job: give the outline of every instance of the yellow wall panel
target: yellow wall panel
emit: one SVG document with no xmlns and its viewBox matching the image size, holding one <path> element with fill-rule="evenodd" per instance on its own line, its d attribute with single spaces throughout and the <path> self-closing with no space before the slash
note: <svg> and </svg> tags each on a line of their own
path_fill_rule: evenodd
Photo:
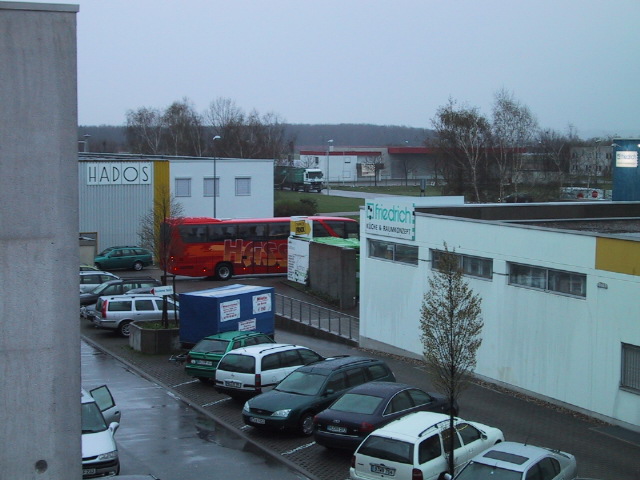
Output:
<svg viewBox="0 0 640 480">
<path fill-rule="evenodd" d="M 602 270 L 632 275 L 640 275 L 640 242 L 626 240 L 606 238 L 598 238 L 596 245 L 596 268 Z"/>
</svg>

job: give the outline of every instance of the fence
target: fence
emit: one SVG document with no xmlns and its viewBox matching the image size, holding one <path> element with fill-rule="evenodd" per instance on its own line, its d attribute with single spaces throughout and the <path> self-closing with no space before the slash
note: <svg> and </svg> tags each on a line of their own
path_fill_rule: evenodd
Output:
<svg viewBox="0 0 640 480">
<path fill-rule="evenodd" d="M 277 293 L 275 295 L 275 314 L 293 322 L 313 328 L 357 343 L 359 338 L 359 318 L 334 310 L 313 304 Z"/>
</svg>

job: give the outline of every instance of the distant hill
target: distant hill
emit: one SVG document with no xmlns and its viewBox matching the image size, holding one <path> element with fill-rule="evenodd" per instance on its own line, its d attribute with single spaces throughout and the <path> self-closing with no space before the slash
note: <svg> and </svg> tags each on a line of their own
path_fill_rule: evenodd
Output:
<svg viewBox="0 0 640 480">
<path fill-rule="evenodd" d="M 295 150 L 306 149 L 326 149 L 328 140 L 333 140 L 334 147 L 343 146 L 422 146 L 425 139 L 433 136 L 433 130 L 401 126 L 383 126 L 367 124 L 326 124 L 322 125 L 300 124 L 285 124 L 286 138 L 293 141 Z M 125 128 L 121 126 L 113 126 L 101 125 L 99 126 L 79 126 L 78 131 L 78 140 L 83 141 L 88 134 L 89 151 L 110 153 L 127 151 L 125 132 Z"/>
</svg>

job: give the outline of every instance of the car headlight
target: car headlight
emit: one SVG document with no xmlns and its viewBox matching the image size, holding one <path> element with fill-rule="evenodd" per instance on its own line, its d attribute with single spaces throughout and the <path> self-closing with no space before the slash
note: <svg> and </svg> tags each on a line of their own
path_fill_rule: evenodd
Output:
<svg viewBox="0 0 640 480">
<path fill-rule="evenodd" d="M 247 400 L 244 405 L 242 410 L 244 411 L 242 412 L 247 412 L 247 414 L 250 410 L 249 402 Z"/>
<path fill-rule="evenodd" d="M 110 452 L 99 455 L 97 459 L 100 461 L 110 460 L 118 458 L 118 454 L 117 450 L 115 450 Z"/>
<path fill-rule="evenodd" d="M 272 413 L 271 416 L 277 417 L 281 417 L 285 418 L 288 417 L 291 411 L 291 409 L 281 409 L 283 410 L 279 410 Z"/>
</svg>

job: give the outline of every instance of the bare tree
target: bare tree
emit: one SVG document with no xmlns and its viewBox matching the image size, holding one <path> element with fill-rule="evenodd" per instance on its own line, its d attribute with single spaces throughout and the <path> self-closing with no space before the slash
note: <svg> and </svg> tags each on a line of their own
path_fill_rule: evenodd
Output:
<svg viewBox="0 0 640 480">
<path fill-rule="evenodd" d="M 165 220 L 171 218 L 179 225 L 179 219 L 183 217 L 184 208 L 175 198 L 170 192 L 169 187 L 159 189 L 159 193 L 154 199 L 153 207 L 141 217 L 138 233 L 140 241 L 140 245 L 154 252 L 154 257 L 163 270 L 162 282 L 163 286 L 167 284 L 167 266 L 171 249 L 172 237 L 168 229 L 162 227 Z M 163 328 L 168 328 L 168 318 L 166 297 L 163 297 L 163 309 L 162 322 Z"/>
<path fill-rule="evenodd" d="M 183 100 L 172 103 L 165 111 L 163 117 L 165 128 L 167 153 L 174 155 L 203 156 L 203 142 L 204 140 L 202 120 L 200 116 L 195 110 L 191 103 L 187 98 L 183 98 Z"/>
<path fill-rule="evenodd" d="M 544 157 L 553 167 L 557 173 L 558 193 L 560 193 L 564 183 L 564 175 L 569 171 L 569 141 L 568 137 L 554 130 L 548 129 L 539 131 L 538 136 L 538 144 Z"/>
<path fill-rule="evenodd" d="M 272 113 L 261 115 L 254 110 L 247 115 L 230 99 L 218 98 L 211 103 L 205 115 L 207 121 L 215 134 L 222 138 L 216 144 L 216 155 L 228 157 L 247 158 L 269 158 L 277 161 L 289 157 L 292 150 L 291 142 L 286 141 L 284 123 L 276 114 Z"/>
<path fill-rule="evenodd" d="M 529 145 L 537 130 L 537 122 L 528 108 L 515 99 L 513 94 L 505 89 L 501 89 L 495 94 L 493 108 L 492 135 L 494 158 L 498 170 L 499 184 L 499 199 L 503 199 L 505 192 L 505 186 L 513 180 L 515 193 L 517 193 L 524 159 L 522 153 L 525 147 Z"/>
<path fill-rule="evenodd" d="M 474 107 L 460 106 L 450 97 L 446 105 L 439 107 L 432 122 L 437 135 L 440 147 L 460 164 L 463 169 L 468 171 L 476 202 L 480 202 L 479 179 L 480 171 L 486 159 L 486 148 L 489 142 L 490 126 L 488 120 Z"/>
<path fill-rule="evenodd" d="M 127 122 L 125 131 L 130 150 L 136 153 L 156 155 L 161 153 L 163 132 L 165 128 L 163 113 L 158 109 L 142 107 L 137 110 L 129 110 L 126 114 Z"/>
<path fill-rule="evenodd" d="M 481 315 L 481 298 L 473 292 L 463 277 L 461 266 L 461 257 L 453 251 L 449 251 L 445 242 L 444 251 L 434 253 L 434 267 L 433 274 L 429 279 L 429 290 L 425 293 L 421 309 L 420 327 L 425 362 L 434 374 L 434 384 L 448 397 L 450 414 L 449 427 L 452 434 L 454 425 L 454 415 L 453 408 L 466 384 L 470 373 L 474 370 L 476 363 L 476 353 L 482 342 L 480 336 L 483 326 Z M 454 475 L 454 435 L 449 434 L 449 445 L 444 448 L 448 452 L 449 474 Z"/>
</svg>

